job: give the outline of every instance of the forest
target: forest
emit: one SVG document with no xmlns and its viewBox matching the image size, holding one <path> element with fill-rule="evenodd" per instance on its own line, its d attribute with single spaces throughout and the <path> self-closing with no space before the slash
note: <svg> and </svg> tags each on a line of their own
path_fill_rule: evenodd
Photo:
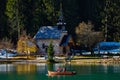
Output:
<svg viewBox="0 0 120 80">
<path fill-rule="evenodd" d="M 0 3 L 0 40 L 7 38 L 11 40 L 16 44 L 17 41 L 21 33 L 25 30 L 29 36 L 33 37 L 41 26 L 48 25 L 53 26 L 57 23 L 60 12 L 60 5 L 62 4 L 63 13 L 65 22 L 67 23 L 66 28 L 71 35 L 76 35 L 75 30 L 79 23 L 83 22 L 89 22 L 89 21 L 94 25 L 93 29 L 95 30 L 93 31 L 102 31 L 107 41 L 120 41 L 120 0 L 1 0 Z"/>
</svg>

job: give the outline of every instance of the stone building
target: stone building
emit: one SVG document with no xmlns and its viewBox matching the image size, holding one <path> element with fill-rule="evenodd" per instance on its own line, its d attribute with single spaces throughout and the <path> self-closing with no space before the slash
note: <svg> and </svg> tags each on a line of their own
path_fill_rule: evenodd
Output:
<svg viewBox="0 0 120 80">
<path fill-rule="evenodd" d="M 74 44 L 73 40 L 71 36 L 71 34 L 70 36 L 65 28 L 66 23 L 64 21 L 63 12 L 62 14 L 62 9 L 61 7 L 60 14 L 57 25 L 55 26 L 44 26 L 40 27 L 40 28 L 34 37 L 34 38 L 36 41 L 36 43 L 39 49 L 39 53 L 44 54 L 48 53 L 47 52 L 47 46 L 50 44 L 51 40 L 54 47 L 54 50 L 55 54 L 63 54 L 63 53 L 65 54 L 70 52 L 71 45 L 72 47 Z"/>
</svg>

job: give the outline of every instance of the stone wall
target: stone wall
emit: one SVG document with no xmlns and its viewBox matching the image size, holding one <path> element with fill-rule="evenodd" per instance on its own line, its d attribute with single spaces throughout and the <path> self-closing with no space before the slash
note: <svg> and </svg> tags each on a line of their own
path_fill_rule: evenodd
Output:
<svg viewBox="0 0 120 80">
<path fill-rule="evenodd" d="M 59 42 L 60 44 L 60 40 L 58 39 L 50 40 L 52 39 L 39 39 L 41 40 L 37 40 L 37 44 L 40 50 L 40 53 L 43 54 L 47 54 L 47 48 L 51 41 L 52 41 L 52 42 L 54 49 L 55 54 L 59 54 L 62 53 L 62 49 L 60 49 Z"/>
</svg>

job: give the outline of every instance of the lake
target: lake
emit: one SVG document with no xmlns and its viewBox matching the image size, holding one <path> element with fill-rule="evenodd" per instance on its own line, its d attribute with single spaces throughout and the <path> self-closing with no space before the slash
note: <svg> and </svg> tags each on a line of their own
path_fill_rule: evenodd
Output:
<svg viewBox="0 0 120 80">
<path fill-rule="evenodd" d="M 0 80 L 119 80 L 120 76 L 120 64 L 65 64 L 61 63 L 53 64 L 37 63 L 15 63 L 11 64 L 0 64 L 0 78 L 1 78 Z M 56 70 L 57 68 L 58 67 L 66 67 L 68 71 L 75 71 L 78 73 L 75 75 L 71 75 L 73 76 L 68 75 L 58 76 L 48 76 L 47 73 L 48 68 L 50 70 Z"/>
</svg>

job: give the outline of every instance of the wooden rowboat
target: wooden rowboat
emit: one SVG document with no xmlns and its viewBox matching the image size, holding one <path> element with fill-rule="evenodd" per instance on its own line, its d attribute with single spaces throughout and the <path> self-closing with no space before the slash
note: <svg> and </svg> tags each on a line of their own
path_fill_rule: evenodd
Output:
<svg viewBox="0 0 120 80">
<path fill-rule="evenodd" d="M 48 71 L 48 75 L 50 76 L 57 75 L 73 75 L 77 73 L 75 72 L 68 71 L 62 72 L 50 71 Z"/>
</svg>

